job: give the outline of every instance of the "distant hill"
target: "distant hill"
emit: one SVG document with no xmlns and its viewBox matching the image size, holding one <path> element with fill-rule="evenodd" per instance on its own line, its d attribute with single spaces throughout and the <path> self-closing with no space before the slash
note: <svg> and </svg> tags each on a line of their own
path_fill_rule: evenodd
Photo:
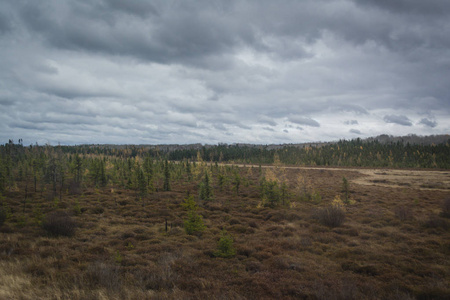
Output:
<svg viewBox="0 0 450 300">
<path fill-rule="evenodd" d="M 219 146 L 235 146 L 245 148 L 259 148 L 267 150 L 276 150 L 287 146 L 300 148 L 309 147 L 321 147 L 336 144 L 343 140 L 336 141 L 322 142 L 322 141 L 302 143 L 276 144 L 261 144 L 239 143 L 228 144 L 224 143 L 220 143 L 217 145 L 196 143 L 194 144 L 166 144 L 150 145 L 146 144 L 134 145 L 116 145 L 112 144 L 94 145 L 79 145 L 86 147 L 103 147 L 113 149 L 124 149 L 132 146 L 145 149 L 150 149 L 154 150 L 156 149 L 162 152 L 169 152 L 183 150 L 200 150 L 203 148 L 207 149 Z M 444 144 L 450 141 L 450 134 L 440 135 L 421 136 L 413 134 L 405 136 L 395 136 L 383 134 L 375 137 L 371 137 L 364 139 L 356 138 L 358 139 L 346 140 L 348 141 L 357 140 L 363 143 L 367 143 L 376 141 L 382 144 L 398 143 L 399 142 L 404 145 L 410 144 L 411 145 L 433 145 Z"/>
<path fill-rule="evenodd" d="M 388 135 L 380 135 L 376 137 L 370 138 L 365 139 L 364 141 L 377 141 L 381 143 L 395 143 L 399 142 L 405 145 L 409 143 L 409 144 L 414 145 L 421 145 L 444 144 L 448 142 L 450 138 L 450 135 L 446 134 L 447 135 L 440 135 L 420 136 L 412 134 L 410 135 L 397 137 Z"/>
</svg>

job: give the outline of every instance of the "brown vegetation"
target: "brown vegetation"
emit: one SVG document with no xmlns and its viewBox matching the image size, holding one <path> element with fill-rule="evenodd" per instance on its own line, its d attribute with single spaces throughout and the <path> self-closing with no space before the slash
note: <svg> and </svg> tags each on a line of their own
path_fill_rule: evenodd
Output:
<svg viewBox="0 0 450 300">
<path fill-rule="evenodd" d="M 8 209 L 8 217 L 0 229 L 0 299 L 302 299 L 448 299 L 450 295 L 450 238 L 448 212 L 448 191 L 414 189 L 408 186 L 396 188 L 354 184 L 361 174 L 350 170 L 304 170 L 277 168 L 266 174 L 256 168 L 240 168 L 197 166 L 198 175 L 193 171 L 193 179 L 182 176 L 170 183 L 170 191 L 153 191 L 141 199 L 136 197 L 136 191 L 111 184 L 97 187 L 67 187 L 62 201 L 48 200 L 44 192 L 29 193 L 24 214 L 23 201 L 25 195 L 21 185 L 4 193 L 4 207 L 0 208 L 3 214 Z M 285 201 L 266 207 L 260 195 L 260 180 L 264 174 L 268 179 L 286 183 L 289 192 Z M 198 199 L 199 183 L 204 179 L 202 168 L 208 168 L 214 198 L 206 200 Z M 183 226 L 192 211 L 202 220 L 205 227 L 200 234 L 188 234 Z M 333 202 L 342 192 L 342 179 L 349 178 L 349 202 L 340 206 Z M 186 202 L 188 195 L 194 195 L 196 207 L 190 211 Z M 219 188 L 219 174 L 226 176 L 223 185 Z M 234 185 L 238 174 L 240 179 L 239 192 Z"/>
</svg>

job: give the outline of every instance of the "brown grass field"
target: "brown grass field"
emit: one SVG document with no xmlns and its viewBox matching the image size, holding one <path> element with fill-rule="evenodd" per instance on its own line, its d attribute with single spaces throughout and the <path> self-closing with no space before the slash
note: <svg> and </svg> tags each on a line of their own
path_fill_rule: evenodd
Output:
<svg viewBox="0 0 450 300">
<path fill-rule="evenodd" d="M 0 299 L 375 299 L 450 299 L 450 223 L 443 207 L 450 195 L 450 171 L 313 168 L 261 168 L 265 175 L 288 183 L 291 204 L 271 209 L 261 205 L 259 188 L 260 170 L 256 167 L 238 167 L 242 180 L 238 195 L 233 189 L 231 179 L 219 190 L 217 172 L 213 166 L 205 166 L 211 172 L 214 200 L 199 202 L 199 212 L 207 228 L 202 234 L 188 235 L 182 227 L 188 212 L 180 205 L 189 193 L 197 197 L 199 178 L 189 181 L 184 178 L 172 181 L 172 191 L 151 192 L 144 201 L 136 200 L 135 192 L 112 185 L 102 188 L 86 188 L 80 193 L 70 193 L 66 188 L 60 202 L 49 198 L 45 191 L 28 192 L 24 210 L 24 183 L 5 193 L 4 200 L 12 214 L 0 228 Z M 344 206 L 346 219 L 342 225 L 334 228 L 323 225 L 315 217 L 317 210 L 330 204 L 337 195 L 342 196 L 342 177 L 349 179 L 350 203 Z M 39 224 L 54 211 L 66 211 L 76 223 L 75 234 L 69 237 L 51 237 Z M 216 257 L 217 242 L 224 228 L 233 238 L 236 255 L 229 258 Z M 301 195 L 319 193 L 322 198 L 310 199 Z"/>
</svg>

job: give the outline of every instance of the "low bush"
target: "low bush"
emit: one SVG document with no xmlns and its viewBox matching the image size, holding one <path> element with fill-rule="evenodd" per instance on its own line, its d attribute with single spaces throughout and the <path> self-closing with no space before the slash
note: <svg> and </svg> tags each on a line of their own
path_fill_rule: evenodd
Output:
<svg viewBox="0 0 450 300">
<path fill-rule="evenodd" d="M 338 205 L 333 204 L 326 207 L 316 210 L 314 217 L 323 225 L 330 227 L 337 227 L 343 224 L 343 223 L 345 219 L 345 210 L 339 205 Z"/>
<path fill-rule="evenodd" d="M 92 213 L 95 214 L 100 214 L 104 213 L 104 209 L 105 208 L 101 207 L 97 206 L 99 207 L 95 207 L 91 209 Z"/>
<path fill-rule="evenodd" d="M 446 198 L 443 202 L 442 205 L 442 209 L 441 216 L 446 218 L 450 218 L 450 198 Z"/>
<path fill-rule="evenodd" d="M 87 278 L 91 287 L 98 287 L 98 286 L 106 288 L 108 290 L 114 290 L 120 288 L 121 284 L 122 284 L 121 280 L 120 271 L 119 267 L 113 264 L 101 262 L 94 262 L 87 267 Z"/>
<path fill-rule="evenodd" d="M 50 235 L 57 236 L 73 236 L 75 232 L 76 227 L 76 223 L 66 212 L 60 211 L 56 211 L 51 213 L 47 216 L 42 224 L 43 229 L 47 231 Z"/>
<path fill-rule="evenodd" d="M 394 209 L 394 213 L 397 218 L 401 221 L 405 221 L 410 220 L 413 218 L 413 214 L 411 209 L 409 207 L 403 206 L 398 206 Z"/>
<path fill-rule="evenodd" d="M 440 228 L 446 230 L 448 230 L 450 227 L 450 221 L 449 223 L 447 219 L 441 218 L 437 215 L 432 215 L 430 216 L 429 216 L 428 220 L 425 221 L 424 226 L 427 228 L 432 228 L 436 229 Z"/>
<path fill-rule="evenodd" d="M 1 206 L 0 209 L 0 226 L 2 226 L 4 222 L 5 222 L 7 218 L 7 214 L 3 208 Z"/>
</svg>

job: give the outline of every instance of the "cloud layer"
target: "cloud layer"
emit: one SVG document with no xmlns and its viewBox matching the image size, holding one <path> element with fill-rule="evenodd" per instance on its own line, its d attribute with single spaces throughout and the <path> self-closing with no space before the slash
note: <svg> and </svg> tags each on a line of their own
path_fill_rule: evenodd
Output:
<svg viewBox="0 0 450 300">
<path fill-rule="evenodd" d="M 21 138 L 26 142 L 74 144 L 85 143 L 217 143 L 221 142 L 290 143 L 370 136 L 381 134 L 441 134 L 450 132 L 450 89 L 448 82 L 450 71 L 450 4 L 446 0 L 415 1 L 353 1 L 349 0 L 265 1 L 131 1 L 108 0 L 81 1 L 47 0 L 40 1 L 18 0 L 0 2 L 0 142 Z"/>
</svg>

